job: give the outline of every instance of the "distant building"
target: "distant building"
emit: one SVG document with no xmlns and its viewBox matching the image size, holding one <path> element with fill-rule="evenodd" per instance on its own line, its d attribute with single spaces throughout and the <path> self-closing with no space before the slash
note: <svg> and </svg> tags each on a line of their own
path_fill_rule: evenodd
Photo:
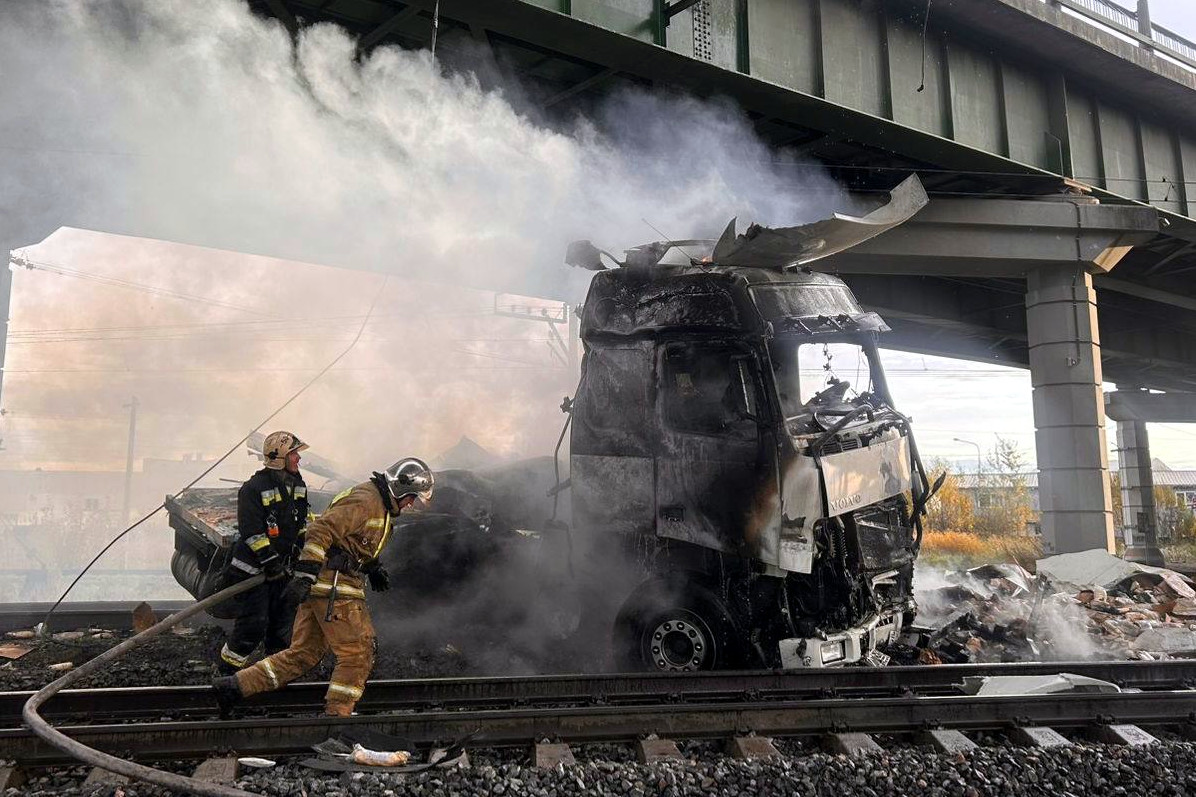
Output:
<svg viewBox="0 0 1196 797">
<path fill-rule="evenodd" d="M 954 473 L 960 489 L 971 498 L 974 507 L 984 508 L 992 505 L 1002 494 L 1012 489 L 1009 485 L 1009 476 L 1005 474 L 980 473 Z M 1196 513 L 1196 470 L 1181 470 L 1171 468 L 1155 457 L 1152 461 L 1152 474 L 1155 486 L 1174 490 L 1177 498 Z M 1032 510 L 1039 511 L 1038 476 L 1037 471 L 1018 474 L 1017 477 L 1025 487 Z M 1165 539 L 1166 518 L 1160 518 L 1160 537 Z M 1112 462 L 1110 468 L 1112 473 L 1118 473 L 1117 462 Z M 1114 522 L 1117 527 L 1121 526 L 1123 518 L 1115 517 Z"/>
<path fill-rule="evenodd" d="M 162 502 L 166 494 L 178 491 L 213 462 L 196 457 L 173 460 L 144 457 L 141 470 L 132 474 L 128 518 L 122 516 L 126 475 L 123 471 L 0 470 L 0 542 L 6 555 L 0 565 L 0 600 L 51 600 L 112 537 Z M 172 582 L 168 574 L 173 547 L 173 536 L 164 514 L 145 523 L 118 544 L 90 571 L 97 579 L 79 586 L 89 599 L 104 598 L 104 584 L 123 571 L 152 579 L 158 595 L 165 594 L 159 582 Z"/>
</svg>

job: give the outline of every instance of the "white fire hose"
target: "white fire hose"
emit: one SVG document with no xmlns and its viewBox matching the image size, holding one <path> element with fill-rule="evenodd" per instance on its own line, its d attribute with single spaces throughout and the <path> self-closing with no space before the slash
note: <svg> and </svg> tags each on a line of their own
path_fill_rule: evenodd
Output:
<svg viewBox="0 0 1196 797">
<path fill-rule="evenodd" d="M 38 714 L 39 708 L 60 691 L 85 678 L 198 613 L 263 583 L 266 576 L 257 575 L 214 594 L 170 616 L 99 655 L 44 687 L 30 697 L 23 707 L 22 714 L 26 726 L 47 743 L 80 761 L 130 778 L 158 785 L 180 792 L 213 797 L 257 797 L 254 793 L 148 767 L 98 751 L 68 737 L 54 728 Z"/>
</svg>

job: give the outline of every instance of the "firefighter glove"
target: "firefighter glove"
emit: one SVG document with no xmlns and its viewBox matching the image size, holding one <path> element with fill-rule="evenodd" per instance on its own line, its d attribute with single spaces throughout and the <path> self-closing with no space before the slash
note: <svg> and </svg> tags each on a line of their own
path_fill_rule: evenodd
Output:
<svg viewBox="0 0 1196 797">
<path fill-rule="evenodd" d="M 262 562 L 262 568 L 267 581 L 277 581 L 287 577 L 287 572 L 281 559 L 276 555 L 270 557 Z"/>
<path fill-rule="evenodd" d="M 390 579 L 388 571 L 376 560 L 372 560 L 363 570 L 368 578 L 371 589 L 376 592 L 384 592 L 390 588 Z"/>
<path fill-rule="evenodd" d="M 297 607 L 308 598 L 315 580 L 306 574 L 298 573 L 292 578 L 283 591 L 283 599 L 287 605 Z"/>
<path fill-rule="evenodd" d="M 301 561 L 295 565 L 294 576 L 283 591 L 283 599 L 288 605 L 297 607 L 307 599 L 315 582 L 321 566 L 319 563 L 310 561 Z"/>
</svg>

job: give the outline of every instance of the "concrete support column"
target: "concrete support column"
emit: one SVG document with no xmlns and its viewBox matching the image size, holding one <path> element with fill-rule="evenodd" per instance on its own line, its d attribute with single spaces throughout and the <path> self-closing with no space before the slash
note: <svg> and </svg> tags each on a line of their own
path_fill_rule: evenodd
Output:
<svg viewBox="0 0 1196 797">
<path fill-rule="evenodd" d="M 3 394 L 5 376 L 6 348 L 10 314 L 13 274 L 9 266 L 9 258 L 5 257 L 0 268 L 0 410 L 4 409 Z"/>
<path fill-rule="evenodd" d="M 1091 277 L 1079 264 L 1040 267 L 1027 274 L 1027 326 L 1038 461 L 1041 522 L 1045 554 L 1066 553 L 1098 548 L 1114 551 L 1113 527 L 1096 303 Z"/>
<path fill-rule="evenodd" d="M 1146 423 L 1142 421 L 1118 421 L 1116 425 L 1124 527 L 1131 531 L 1132 537 L 1127 542 L 1125 559 L 1157 566 L 1164 566 L 1164 558 L 1157 544 L 1157 514 L 1154 500 L 1152 466 Z"/>
</svg>

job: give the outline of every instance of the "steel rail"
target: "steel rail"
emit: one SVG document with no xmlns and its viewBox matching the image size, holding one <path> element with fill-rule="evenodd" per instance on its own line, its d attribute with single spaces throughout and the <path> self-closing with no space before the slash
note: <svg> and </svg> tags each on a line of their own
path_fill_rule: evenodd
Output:
<svg viewBox="0 0 1196 797">
<path fill-rule="evenodd" d="M 835 696 L 872 697 L 914 692 L 923 694 L 952 693 L 965 677 L 1055 674 L 1065 672 L 1112 682 L 1122 687 L 1151 690 L 1180 688 L 1196 682 L 1196 659 L 1153 662 L 1104 661 L 1011 663 L 873 668 L 814 669 L 785 672 L 737 672 L 665 673 L 371 680 L 358 710 L 371 713 L 443 708 L 493 708 L 546 705 L 631 705 L 658 702 L 734 702 Z M 43 710 L 45 716 L 59 718 L 93 717 L 103 720 L 152 718 L 214 712 L 215 705 L 209 686 L 159 686 L 151 687 L 78 689 L 61 691 Z M 318 711 L 323 703 L 326 683 L 292 683 L 282 690 L 265 693 L 244 704 L 248 710 L 276 714 Z M 32 692 L 0 692 L 0 728 L 19 725 L 21 708 Z"/>
<path fill-rule="evenodd" d="M 141 601 L 128 601 L 79 601 L 61 604 L 54 614 L 56 626 L 61 630 L 72 630 L 96 627 L 116 631 L 133 629 L 132 611 Z M 43 620 L 53 602 L 25 602 L 21 603 L 0 603 L 0 633 L 33 628 Z M 193 601 L 170 600 L 149 602 L 159 615 L 172 614 L 190 605 Z M 211 618 L 205 618 L 205 622 L 212 623 L 219 622 Z"/>
<path fill-rule="evenodd" d="M 572 743 L 630 741 L 652 732 L 670 738 L 722 737 L 749 732 L 772 736 L 803 736 L 846 730 L 874 733 L 914 731 L 932 727 L 964 730 L 1001 729 L 1030 724 L 1064 729 L 1113 722 L 1149 725 L 1180 725 L 1196 719 L 1196 691 L 1133 692 L 992 697 L 954 696 L 661 705 L 418 712 L 335 718 L 323 716 L 109 725 L 81 725 L 60 729 L 79 742 L 104 751 L 135 751 L 142 760 L 200 758 L 217 749 L 232 749 L 241 754 L 276 755 L 300 752 L 351 727 L 366 727 L 411 740 L 419 745 L 435 745 L 480 729 L 478 743 L 490 746 L 520 746 L 547 737 Z M 0 747 L 7 757 L 26 765 L 48 765 L 70 760 L 23 728 L 0 730 Z"/>
</svg>

